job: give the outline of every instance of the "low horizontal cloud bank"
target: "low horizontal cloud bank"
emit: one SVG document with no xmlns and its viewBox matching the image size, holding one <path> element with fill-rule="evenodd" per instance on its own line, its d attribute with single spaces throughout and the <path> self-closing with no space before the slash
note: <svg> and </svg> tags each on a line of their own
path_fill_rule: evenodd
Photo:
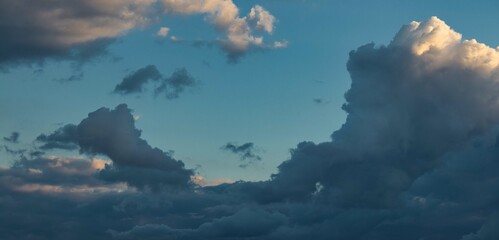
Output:
<svg viewBox="0 0 499 240">
<path fill-rule="evenodd" d="M 163 14 L 207 14 L 209 21 L 226 36 L 219 40 L 222 48 L 233 62 L 253 48 L 270 48 L 264 45 L 263 36 L 256 36 L 254 32 L 273 33 L 275 18 L 266 10 L 259 6 L 255 6 L 247 17 L 240 17 L 238 7 L 230 0 L 200 0 L 190 1 L 148 0 L 112 0 L 106 1 L 84 0 L 58 0 L 52 1 L 46 0 L 36 1 L 20 0 L 18 1 L 0 1 L 0 33 L 4 36 L 0 41 L 0 67 L 7 67 L 20 64 L 43 63 L 46 59 L 84 62 L 107 53 L 107 47 L 119 37 L 124 35 L 129 31 L 149 24 Z M 159 35 L 165 37 L 169 32 L 164 28 Z"/>
<path fill-rule="evenodd" d="M 348 114 L 346 123 L 333 134 L 331 141 L 321 143 L 301 142 L 292 152 L 291 158 L 279 166 L 279 171 L 265 182 L 238 182 L 206 187 L 185 187 L 178 191 L 149 191 L 141 185 L 154 181 L 185 185 L 187 177 L 200 180 L 167 154 L 151 147 L 141 138 L 128 108 L 123 104 L 113 110 L 102 108 L 92 113 L 77 126 L 78 133 L 77 142 L 82 153 L 107 155 L 114 163 L 97 168 L 82 160 L 63 161 L 55 164 L 43 156 L 22 160 L 14 167 L 0 170 L 0 221 L 7 223 L 0 226 L 1 239 L 21 239 L 31 237 L 42 239 L 183 239 L 276 239 L 404 240 L 438 239 L 474 240 L 499 238 L 497 227 L 499 212 L 499 162 L 497 157 L 499 153 L 499 83 L 498 50 L 472 40 L 465 41 L 441 20 L 435 17 L 420 23 L 414 22 L 404 26 L 389 45 L 379 47 L 369 44 L 351 52 L 348 67 L 352 80 L 352 87 L 347 93 L 344 109 Z M 66 184 L 65 189 L 77 189 L 73 174 L 83 174 L 81 182 L 93 188 L 122 189 L 117 191 L 97 191 L 81 195 L 81 191 L 59 193 L 49 186 Z M 180 184 L 168 178 L 173 172 L 183 176 Z M 123 188 L 122 182 L 138 187 L 134 189 Z M 85 169 L 96 169 L 92 175 Z M 157 175 L 148 169 L 160 170 Z M 239 150 L 241 146 L 235 146 L 229 149 Z M 56 173 L 38 175 L 46 171 Z"/>
<path fill-rule="evenodd" d="M 154 89 L 154 96 L 163 95 L 168 99 L 175 99 L 179 97 L 181 93 L 185 91 L 185 89 L 194 87 L 197 83 L 197 82 L 189 73 L 185 68 L 181 68 L 174 71 L 170 77 L 166 77 L 161 74 L 155 65 L 148 65 L 148 66 L 141 68 L 125 77 L 114 89 L 114 93 L 129 94 L 143 92 L 145 87 L 150 83 L 155 84 Z"/>
</svg>

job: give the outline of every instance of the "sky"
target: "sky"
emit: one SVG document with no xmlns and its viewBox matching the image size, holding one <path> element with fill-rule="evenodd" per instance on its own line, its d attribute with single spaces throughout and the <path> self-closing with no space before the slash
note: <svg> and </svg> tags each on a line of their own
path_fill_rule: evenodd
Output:
<svg viewBox="0 0 499 240">
<path fill-rule="evenodd" d="M 499 238 L 499 196 L 498 157 L 499 103 L 499 2 L 491 0 L 467 1 L 440 1 L 230 0 L 58 0 L 54 1 L 0 0 L 0 137 L 0 223 L 0 239 L 415 239 L 483 240 Z"/>
</svg>

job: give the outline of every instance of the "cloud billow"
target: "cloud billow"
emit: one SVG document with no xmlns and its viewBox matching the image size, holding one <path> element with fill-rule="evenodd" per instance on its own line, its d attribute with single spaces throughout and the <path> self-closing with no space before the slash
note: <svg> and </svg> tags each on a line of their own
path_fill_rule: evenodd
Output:
<svg viewBox="0 0 499 240">
<path fill-rule="evenodd" d="M 499 212 L 498 142 L 499 130 L 499 51 L 473 40 L 463 41 L 461 35 L 434 16 L 423 22 L 413 22 L 403 27 L 389 45 L 377 47 L 370 43 L 351 52 L 347 66 L 353 81 L 343 108 L 348 114 L 345 124 L 331 135 L 332 139 L 323 143 L 301 142 L 291 152 L 291 158 L 280 165 L 277 172 L 268 181 L 252 182 L 241 181 L 208 187 L 186 188 L 193 173 L 166 153 L 148 145 L 134 125 L 133 117 L 125 104 L 112 109 L 103 108 L 91 113 L 77 127 L 77 138 L 66 140 L 77 143 L 81 152 L 90 155 L 107 155 L 114 165 L 97 164 L 80 159 L 51 159 L 43 157 L 21 160 L 12 168 L 0 168 L 0 197 L 0 216 L 0 236 L 4 239 L 21 239 L 32 236 L 42 239 L 139 239 L 224 239 L 245 240 L 254 239 L 277 240 L 284 239 L 397 240 L 442 239 L 475 240 L 499 238 L 497 228 Z M 179 186 L 183 191 L 148 191 L 145 186 L 154 182 Z M 228 145 L 227 150 L 243 153 L 253 145 Z M 123 182 L 128 183 L 133 189 L 120 186 Z M 78 177 L 85 186 L 78 184 Z"/>
</svg>

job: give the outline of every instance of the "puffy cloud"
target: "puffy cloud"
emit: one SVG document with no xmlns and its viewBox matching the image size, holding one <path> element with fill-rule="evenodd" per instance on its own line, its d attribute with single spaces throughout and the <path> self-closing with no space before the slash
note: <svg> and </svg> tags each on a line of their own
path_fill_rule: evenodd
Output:
<svg viewBox="0 0 499 240">
<path fill-rule="evenodd" d="M 275 177 L 276 182 L 297 186 L 286 193 L 289 197 L 302 196 L 315 190 L 316 182 L 325 185 L 323 195 L 329 195 L 332 201 L 349 206 L 379 207 L 396 206 L 401 193 L 407 190 L 416 179 L 440 164 L 442 155 L 459 148 L 472 139 L 492 130 L 499 122 L 499 81 L 498 68 L 490 65 L 498 60 L 497 50 L 471 41 L 461 41 L 457 34 L 442 21 L 434 17 L 424 22 L 405 25 L 389 45 L 377 48 L 372 44 L 365 45 L 352 52 L 347 66 L 352 78 L 352 87 L 345 95 L 347 103 L 343 107 L 348 114 L 346 123 L 332 135 L 333 141 L 319 144 L 302 143 L 294 150 L 292 158 L 279 167 L 280 171 Z"/>
<path fill-rule="evenodd" d="M 99 171 L 99 178 L 112 182 L 126 182 L 131 185 L 142 188 L 148 187 L 157 190 L 164 188 L 188 188 L 191 184 L 190 178 L 193 174 L 192 170 L 185 169 L 182 161 L 178 161 L 162 150 L 152 147 L 144 140 L 140 138 L 141 131 L 135 128 L 135 120 L 130 110 L 124 103 L 112 110 L 103 108 L 91 113 L 77 125 L 68 124 L 49 135 L 41 135 L 36 139 L 46 143 L 39 148 L 47 150 L 56 148 L 69 149 L 79 148 L 80 152 L 90 155 L 102 154 L 110 158 L 114 164 L 105 167 Z"/>
<path fill-rule="evenodd" d="M 145 85 L 151 82 L 157 82 L 154 92 L 156 96 L 163 93 L 167 99 L 176 99 L 187 88 L 195 86 L 197 83 L 195 79 L 191 76 L 185 68 L 181 68 L 174 71 L 170 77 L 165 77 L 160 73 L 155 65 L 149 65 L 136 71 L 125 77 L 114 89 L 114 93 L 120 93 L 124 94 L 139 93 L 143 91 Z"/>
<path fill-rule="evenodd" d="M 254 21 L 256 21 L 256 28 L 259 29 L 263 30 L 269 33 L 272 33 L 274 28 L 275 21 L 275 17 L 269 12 L 259 5 L 257 5 L 251 9 L 249 16 L 249 20 Z"/>
<path fill-rule="evenodd" d="M 149 24 L 153 19 L 157 19 L 161 12 L 157 10 L 160 4 L 166 14 L 207 14 L 209 21 L 215 25 L 218 30 L 227 36 L 219 41 L 233 62 L 253 47 L 263 47 L 263 37 L 255 36 L 249 22 L 255 21 L 255 30 L 262 30 L 269 33 L 273 31 L 275 18 L 267 11 L 260 6 L 256 6 L 252 9 L 249 17 L 240 17 L 238 7 L 230 0 L 187 0 L 183 1 L 167 0 L 113 0 L 107 1 L 87 0 L 83 1 L 75 0 L 57 0 L 53 1 L 45 0 L 34 2 L 26 0 L 17 1 L 0 1 L 0 31 L 4 37 L 0 41 L 0 48 L 4 50 L 0 57 L 0 66 L 5 67 L 26 63 L 43 63 L 46 59 L 67 60 L 79 62 L 84 62 L 107 53 L 107 46 L 117 38 L 124 35 L 130 30 Z M 160 37 L 167 37 L 170 28 L 163 27 L 156 34 Z"/>
<path fill-rule="evenodd" d="M 170 28 L 166 27 L 161 27 L 156 34 L 158 37 L 162 37 L 163 38 L 167 37 L 170 31 Z"/>
<path fill-rule="evenodd" d="M 10 64 L 22 62 L 41 62 L 47 57 L 59 59 L 83 60 L 104 53 L 106 47 L 113 39 L 138 26 L 145 24 L 148 20 L 147 13 L 149 6 L 155 2 L 154 0 L 125 0 L 97 1 L 93 0 L 85 1 L 72 0 L 68 1 L 62 0 L 50 1 L 46 0 L 33 2 L 25 0 L 18 1 L 0 1 L 0 19 L 2 23 L 0 31 L 4 37 L 0 41 L 0 48 L 4 49 L 0 59 L 0 64 Z"/>
<path fill-rule="evenodd" d="M 91 113 L 77 126 L 78 132 L 78 142 L 81 152 L 89 154 L 103 154 L 109 157 L 113 162 L 113 166 L 109 166 L 103 169 L 100 174 L 104 179 L 119 182 L 127 182 L 132 185 L 143 187 L 147 186 L 156 189 L 164 187 L 183 188 L 188 187 L 190 183 L 190 176 L 194 174 L 192 171 L 184 168 L 183 162 L 176 160 L 167 153 L 157 148 L 153 148 L 144 140 L 140 138 L 141 132 L 135 128 L 135 121 L 131 112 L 125 104 L 117 106 L 114 110 L 103 108 Z"/>
<path fill-rule="evenodd" d="M 186 0 L 182 1 L 174 0 L 161 0 L 165 11 L 167 12 L 186 14 L 207 14 L 210 22 L 220 31 L 226 33 L 226 38 L 219 41 L 222 48 L 227 54 L 230 61 L 235 62 L 253 48 L 273 48 L 273 45 L 267 46 L 264 42 L 263 37 L 254 34 L 254 30 L 262 30 L 268 33 L 272 33 L 274 28 L 275 18 L 272 14 L 259 5 L 254 6 L 251 10 L 248 16 L 243 17 L 239 15 L 239 9 L 232 0 Z"/>
</svg>

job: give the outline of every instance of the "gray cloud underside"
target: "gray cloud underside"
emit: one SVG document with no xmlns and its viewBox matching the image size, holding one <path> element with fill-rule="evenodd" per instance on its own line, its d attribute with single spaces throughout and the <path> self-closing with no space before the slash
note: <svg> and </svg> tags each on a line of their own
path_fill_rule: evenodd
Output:
<svg viewBox="0 0 499 240">
<path fill-rule="evenodd" d="M 102 108 L 92 113 L 77 126 L 77 143 L 81 153 L 107 155 L 114 163 L 103 167 L 93 160 L 36 158 L 20 160 L 14 167 L 0 170 L 0 215 L 2 239 L 186 239 L 251 239 L 274 240 L 280 239 L 403 240 L 481 240 L 498 239 L 499 209 L 499 162 L 497 157 L 499 153 L 499 51 L 474 41 L 462 41 L 461 36 L 436 17 L 421 23 L 414 22 L 404 26 L 389 45 L 379 47 L 369 44 L 352 51 L 347 65 L 352 79 L 351 89 L 347 93 L 344 109 L 348 114 L 345 124 L 333 134 L 331 141 L 321 143 L 301 142 L 292 152 L 290 159 L 280 165 L 277 173 L 268 180 L 260 182 L 239 182 L 209 187 L 190 187 L 187 178 L 193 175 L 181 163 L 162 151 L 151 147 L 141 138 L 128 108 L 123 104 L 113 110 Z M 142 186 L 157 181 L 181 187 L 152 191 Z M 185 173 L 180 183 L 170 179 L 171 173 Z"/>
</svg>

